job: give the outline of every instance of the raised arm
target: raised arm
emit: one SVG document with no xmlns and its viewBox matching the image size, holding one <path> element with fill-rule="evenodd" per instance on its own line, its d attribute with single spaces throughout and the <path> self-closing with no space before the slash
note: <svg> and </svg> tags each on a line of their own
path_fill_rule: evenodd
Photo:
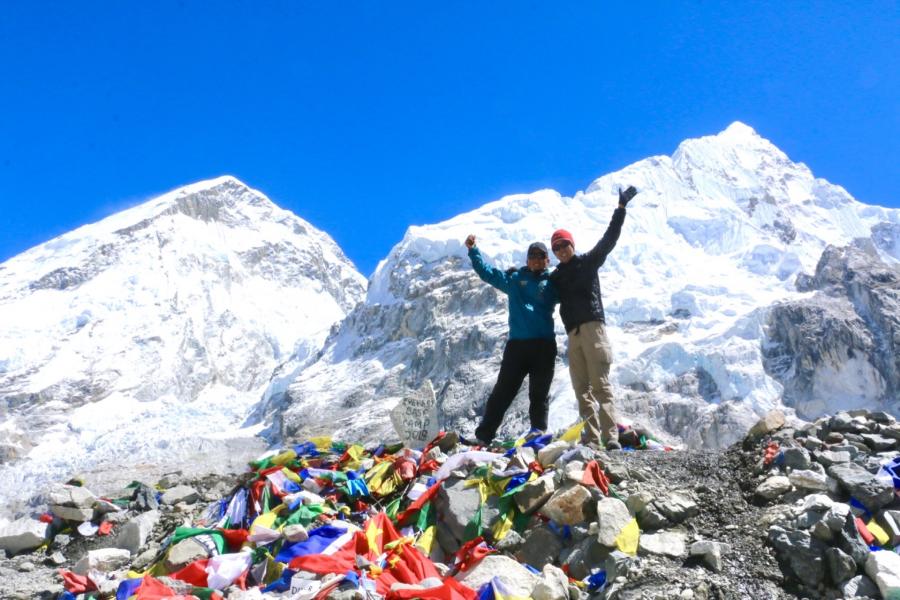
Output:
<svg viewBox="0 0 900 600">
<path fill-rule="evenodd" d="M 586 255 L 588 260 L 598 268 L 603 265 L 607 256 L 615 246 L 619 237 L 625 217 L 627 204 L 638 192 L 633 186 L 629 186 L 624 192 L 619 188 L 619 204 L 615 211 L 608 227 L 602 238 L 598 242 Z"/>
<path fill-rule="evenodd" d="M 482 280 L 505 293 L 509 293 L 511 282 L 511 275 L 486 263 L 476 245 L 474 235 L 470 235 L 465 239 L 465 244 L 468 249 L 468 255 L 471 260 L 473 268 Z"/>
</svg>

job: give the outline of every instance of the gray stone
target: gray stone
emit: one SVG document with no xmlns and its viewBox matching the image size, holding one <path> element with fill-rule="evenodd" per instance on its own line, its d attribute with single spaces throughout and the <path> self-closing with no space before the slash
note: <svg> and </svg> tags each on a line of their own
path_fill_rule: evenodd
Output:
<svg viewBox="0 0 900 600">
<path fill-rule="evenodd" d="M 653 495 L 648 492 L 639 492 L 629 495 L 625 501 L 626 505 L 631 513 L 636 515 L 642 511 L 653 499 Z"/>
<path fill-rule="evenodd" d="M 810 529 L 810 534 L 815 538 L 827 543 L 831 542 L 834 536 L 833 532 L 829 526 L 823 521 L 818 521 L 813 524 Z"/>
<path fill-rule="evenodd" d="M 162 476 L 158 482 L 158 486 L 162 489 L 166 490 L 174 487 L 178 485 L 181 480 L 181 475 L 180 471 L 175 473 L 169 473 Z"/>
<path fill-rule="evenodd" d="M 825 474 L 807 469 L 805 470 L 796 470 L 791 472 L 788 476 L 789 481 L 795 488 L 810 490 L 827 490 L 827 478 Z"/>
<path fill-rule="evenodd" d="M 862 434 L 861 436 L 865 444 L 875 452 L 884 452 L 896 448 L 897 444 L 897 440 L 893 438 L 877 434 Z"/>
<path fill-rule="evenodd" d="M 753 438 L 762 436 L 770 433 L 784 426 L 785 422 L 785 414 L 780 410 L 775 409 L 770 411 L 764 416 L 754 425 L 750 429 L 747 434 L 747 437 Z"/>
<path fill-rule="evenodd" d="M 548 467 L 557 461 L 557 460 L 564 452 L 570 448 L 570 443 L 563 441 L 554 441 L 538 451 L 537 458 L 538 462 L 545 468 Z"/>
<path fill-rule="evenodd" d="M 175 505 L 182 502 L 189 504 L 196 502 L 199 498 L 198 492 L 190 486 L 182 485 L 178 485 L 163 492 L 161 499 L 163 504 L 171 505 Z"/>
<path fill-rule="evenodd" d="M 489 582 L 492 578 L 497 577 L 513 596 L 530 597 L 533 590 L 539 580 L 537 576 L 515 560 L 505 556 L 495 554 L 486 556 L 469 570 L 458 573 L 454 576 L 460 582 L 475 590 L 479 589 L 483 584 Z"/>
<path fill-rule="evenodd" d="M 609 497 L 600 500 L 597 504 L 597 520 L 598 530 L 597 539 L 600 544 L 609 547 L 614 547 L 616 538 L 624 527 L 631 521 L 632 517 L 625 503 L 615 498 Z"/>
<path fill-rule="evenodd" d="M 94 512 L 93 508 L 81 508 L 73 506 L 52 505 L 49 510 L 55 515 L 64 520 L 78 522 L 90 521 L 93 518 Z"/>
<path fill-rule="evenodd" d="M 282 533 L 286 540 L 293 543 L 307 540 L 309 536 L 307 529 L 300 523 L 288 525 L 283 528 Z"/>
<path fill-rule="evenodd" d="M 844 503 L 834 503 L 834 505 L 828 510 L 823 518 L 824 521 L 832 531 L 840 531 L 844 526 L 847 516 L 850 515 L 850 506 Z"/>
<path fill-rule="evenodd" d="M 538 509 L 552 496 L 556 489 L 556 485 L 552 474 L 546 474 L 524 485 L 522 489 L 512 497 L 521 513 L 528 514 Z"/>
<path fill-rule="evenodd" d="M 864 566 L 868 556 L 869 550 L 858 532 L 853 514 L 848 514 L 844 522 L 844 526 L 838 531 L 834 533 L 834 537 L 833 544 L 852 557 L 859 567 Z"/>
<path fill-rule="evenodd" d="M 643 555 L 650 554 L 667 556 L 673 558 L 680 558 L 686 555 L 686 534 L 682 532 L 672 531 L 665 531 L 652 534 L 645 534 L 640 536 L 639 541 L 639 554 Z"/>
<path fill-rule="evenodd" d="M 840 432 L 850 431 L 854 423 L 853 418 L 849 413 L 842 411 L 833 415 L 829 423 L 829 430 Z"/>
<path fill-rule="evenodd" d="M 826 511 L 807 510 L 800 514 L 797 518 L 797 527 L 801 529 L 811 529 L 816 523 L 821 522 L 823 517 L 826 513 Z"/>
<path fill-rule="evenodd" d="M 816 437 L 808 437 L 803 440 L 803 444 L 806 449 L 810 451 L 818 451 L 824 448 L 824 442 Z"/>
<path fill-rule="evenodd" d="M 106 520 L 115 522 L 120 518 L 122 519 L 127 518 L 122 508 L 114 503 L 98 497 L 94 504 L 94 518 L 99 519 L 106 517 Z"/>
<path fill-rule="evenodd" d="M 587 518 L 587 504 L 591 497 L 590 492 L 583 485 L 576 484 L 556 490 L 540 511 L 555 522 L 566 525 L 572 525 L 585 522 Z"/>
<path fill-rule="evenodd" d="M 139 484 L 135 489 L 132 498 L 132 505 L 134 509 L 142 512 L 144 511 L 158 509 L 159 507 L 159 503 L 157 499 L 156 491 L 144 484 Z M 313 481 L 310 477 L 309 481 Z"/>
<path fill-rule="evenodd" d="M 94 569 L 103 572 L 112 571 L 126 565 L 130 560 L 131 554 L 126 550 L 115 548 L 101 548 L 103 549 L 92 550 L 88 552 L 73 566 L 73 571 L 78 574 L 83 575 Z"/>
<path fill-rule="evenodd" d="M 850 453 L 845 451 L 838 451 L 824 450 L 816 454 L 816 460 L 826 468 L 836 464 L 848 463 L 851 459 Z"/>
<path fill-rule="evenodd" d="M 531 597 L 534 600 L 567 600 L 569 596 L 569 589 L 568 578 L 562 570 L 552 565 L 548 564 L 543 567 L 541 576 L 539 580 L 532 590 Z"/>
<path fill-rule="evenodd" d="M 849 599 L 856 598 L 877 598 L 880 593 L 876 584 L 870 578 L 865 575 L 859 575 L 852 578 L 844 584 L 841 588 L 845 598 Z"/>
<path fill-rule="evenodd" d="M 769 528 L 768 538 L 769 542 L 778 552 L 779 558 L 800 581 L 806 585 L 815 588 L 823 582 L 825 574 L 824 553 L 827 547 L 824 543 L 810 536 L 808 532 L 802 531 L 788 531 L 776 526 Z"/>
<path fill-rule="evenodd" d="M 757 487 L 755 491 L 756 495 L 767 500 L 771 500 L 791 490 L 791 484 L 789 479 L 784 476 L 777 475 L 768 478 Z"/>
<path fill-rule="evenodd" d="M 440 545 L 448 552 L 455 552 L 458 548 L 460 541 L 466 538 L 466 526 L 480 506 L 482 511 L 482 528 L 490 528 L 499 515 L 496 496 L 491 496 L 485 505 L 481 508 L 481 498 L 477 487 L 466 487 L 466 479 L 450 478 L 445 480 L 435 497 L 434 501 L 439 523 L 438 529 Z"/>
<path fill-rule="evenodd" d="M 165 567 L 168 572 L 174 572 L 186 566 L 195 560 L 206 558 L 212 554 L 211 548 L 205 543 L 204 536 L 195 536 L 183 540 L 172 546 L 168 552 L 165 561 Z"/>
<path fill-rule="evenodd" d="M 844 437 L 842 433 L 836 432 L 829 432 L 825 437 L 824 442 L 827 444 L 838 444 L 844 442 Z"/>
<path fill-rule="evenodd" d="M 83 508 L 92 508 L 97 497 L 87 489 L 80 486 L 62 485 L 53 488 L 49 493 L 48 504 L 53 505 L 59 505 Z"/>
<path fill-rule="evenodd" d="M 29 561 L 24 561 L 18 565 L 18 572 L 30 572 L 35 570 L 36 566 L 33 562 Z"/>
<path fill-rule="evenodd" d="M 629 479 L 629 469 L 623 464 L 614 463 L 606 465 L 605 472 L 612 483 L 617 484 Z"/>
<path fill-rule="evenodd" d="M 870 553 L 865 564 L 865 572 L 876 584 L 883 598 L 891 600 L 900 597 L 900 555 L 890 551 L 878 551 Z"/>
<path fill-rule="evenodd" d="M 495 547 L 501 552 L 509 554 L 515 554 L 518 550 L 525 542 L 521 535 L 514 530 L 510 530 L 503 538 L 495 543 Z"/>
<path fill-rule="evenodd" d="M 869 419 L 877 423 L 882 424 L 891 424 L 896 421 L 895 417 L 888 413 L 883 411 L 874 411 L 869 414 Z"/>
<path fill-rule="evenodd" d="M 805 470 L 809 468 L 810 462 L 810 455 L 806 449 L 795 447 L 784 449 L 783 455 L 784 461 L 784 466 L 793 469 Z"/>
<path fill-rule="evenodd" d="M 678 492 L 673 492 L 663 499 L 657 500 L 656 505 L 669 521 L 676 524 L 699 514 L 699 508 L 696 502 L 686 494 Z"/>
<path fill-rule="evenodd" d="M 717 573 L 721 572 L 723 565 L 723 556 L 731 552 L 731 547 L 729 544 L 707 540 L 701 540 L 693 543 L 690 547 L 690 556 L 702 556 L 704 563 L 713 571 Z"/>
<path fill-rule="evenodd" d="M 0 550 L 4 550 L 11 554 L 15 554 L 27 550 L 32 550 L 42 545 L 47 538 L 49 524 L 26 517 L 6 524 L 0 527 Z"/>
<path fill-rule="evenodd" d="M 900 440 L 900 423 L 894 423 L 892 424 L 881 428 L 880 433 L 885 436 L 896 440 Z"/>
<path fill-rule="evenodd" d="M 537 569 L 542 569 L 545 565 L 554 563 L 563 547 L 562 543 L 557 535 L 546 526 L 541 526 L 534 529 L 527 534 L 525 541 L 515 557 L 521 562 L 527 564 Z"/>
<path fill-rule="evenodd" d="M 64 548 L 71 542 L 71 536 L 64 534 L 60 533 L 60 534 L 55 535 L 51 541 L 50 546 L 51 550 L 56 550 Z"/>
<path fill-rule="evenodd" d="M 894 488 L 892 482 L 879 479 L 861 467 L 853 463 L 835 464 L 828 468 L 828 474 L 839 482 L 842 488 L 864 505 L 869 512 L 874 513 L 891 502 L 894 496 Z"/>
<path fill-rule="evenodd" d="M 839 549 L 831 547 L 826 550 L 825 555 L 829 573 L 833 583 L 839 585 L 856 575 L 857 566 L 853 558 Z"/>
<path fill-rule="evenodd" d="M 65 564 L 66 559 L 62 553 L 58 551 L 54 551 L 46 560 L 45 563 L 52 566 L 59 566 Z"/>
<path fill-rule="evenodd" d="M 637 515 L 638 524 L 642 530 L 653 530 L 669 528 L 672 524 L 665 516 L 655 501 L 645 506 Z"/>
<path fill-rule="evenodd" d="M 512 456 L 507 466 L 507 469 L 528 469 L 530 464 L 536 460 L 534 448 L 522 446 L 516 447 Z"/>
<path fill-rule="evenodd" d="M 126 550 L 132 554 L 137 554 L 147 542 L 150 534 L 160 518 L 160 514 L 158 510 L 151 510 L 135 517 L 121 527 L 115 539 L 114 543 L 114 547 Z"/>
<path fill-rule="evenodd" d="M 878 515 L 877 521 L 883 528 L 890 538 L 890 544 L 895 547 L 900 541 L 900 511 L 892 510 L 886 510 Z"/>
</svg>

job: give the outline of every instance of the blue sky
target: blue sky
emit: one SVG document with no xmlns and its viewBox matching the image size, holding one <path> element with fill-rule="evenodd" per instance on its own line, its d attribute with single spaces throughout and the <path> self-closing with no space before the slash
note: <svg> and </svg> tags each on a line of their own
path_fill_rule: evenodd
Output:
<svg viewBox="0 0 900 600">
<path fill-rule="evenodd" d="M 332 235 L 367 276 L 409 225 L 440 221 L 507 194 L 550 187 L 571 195 L 599 176 L 650 155 L 671 153 L 682 139 L 719 132 L 734 120 L 746 122 L 820 177 L 843 186 L 860 201 L 900 207 L 900 4 L 896 1 L 850 2 L 638 2 L 615 8 L 607 2 L 291 2 L 7 2 L 0 27 L 0 261 L 55 236 L 179 186 L 223 174 L 233 174 Z"/>
</svg>

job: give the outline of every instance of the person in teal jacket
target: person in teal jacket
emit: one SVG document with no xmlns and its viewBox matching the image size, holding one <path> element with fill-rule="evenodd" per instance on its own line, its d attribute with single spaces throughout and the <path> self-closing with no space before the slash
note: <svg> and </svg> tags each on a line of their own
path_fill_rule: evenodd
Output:
<svg viewBox="0 0 900 600">
<path fill-rule="evenodd" d="M 557 349 L 554 329 L 553 314 L 558 298 L 555 288 L 549 279 L 549 256 L 546 246 L 538 241 L 528 247 L 526 266 L 504 272 L 486 263 L 476 245 L 475 235 L 469 235 L 465 241 L 473 268 L 481 279 L 507 295 L 509 311 L 509 333 L 496 383 L 487 401 L 481 422 L 475 431 L 477 443 L 489 446 L 500 426 L 504 415 L 521 387 L 525 377 L 529 376 L 529 414 L 532 430 L 546 431 L 549 409 L 549 390 L 553 379 Z"/>
</svg>

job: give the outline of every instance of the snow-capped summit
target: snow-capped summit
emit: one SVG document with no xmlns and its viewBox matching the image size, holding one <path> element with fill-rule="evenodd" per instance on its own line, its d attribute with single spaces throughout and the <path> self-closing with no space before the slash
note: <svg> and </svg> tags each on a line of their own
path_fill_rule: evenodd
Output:
<svg viewBox="0 0 900 600">
<path fill-rule="evenodd" d="M 76 472 L 117 466 L 126 469 L 145 464 L 181 466 L 240 430 L 278 365 L 301 361 L 318 350 L 331 327 L 364 296 L 365 280 L 329 236 L 229 175 L 183 187 L 39 245 L 0 265 L 0 396 L 5 407 L 1 432 L 0 501 L 12 490 L 35 489 L 42 481 L 64 480 Z"/>
<path fill-rule="evenodd" d="M 438 224 L 410 228 L 372 276 L 366 301 L 353 310 L 326 346 L 319 361 L 307 368 L 289 388 L 282 423 L 283 435 L 296 436 L 337 426 L 350 439 L 378 436 L 390 428 L 386 415 L 400 397 L 430 378 L 437 393 L 442 426 L 471 433 L 494 380 L 506 335 L 505 298 L 474 276 L 462 242 L 472 232 L 485 258 L 501 268 L 523 264 L 527 244 L 537 240 L 548 242 L 552 231 L 562 226 L 574 234 L 576 251 L 587 251 L 603 235 L 617 202 L 617 188 L 633 185 L 640 191 L 629 206 L 621 238 L 599 273 L 615 356 L 612 375 L 623 414 L 694 446 L 718 447 L 738 439 L 759 414 L 781 403 L 790 368 L 770 373 L 762 351 L 772 341 L 770 329 L 790 319 L 770 319 L 770 308 L 777 302 L 798 300 L 811 295 L 795 286 L 798 275 L 813 273 L 825 247 L 849 245 L 855 238 L 871 238 L 883 260 L 895 261 L 900 233 L 900 211 L 861 204 L 840 187 L 814 177 L 805 165 L 791 161 L 780 149 L 739 121 L 716 135 L 684 141 L 671 156 L 650 157 L 592 181 L 585 191 L 568 198 L 550 190 L 507 196 Z M 552 390 L 551 427 L 561 427 L 575 420 L 577 412 L 564 362 L 565 335 L 559 327 L 560 360 Z M 839 372 L 846 378 L 850 370 L 804 364 L 804 377 L 820 376 L 819 390 Z M 527 429 L 524 391 L 507 421 L 507 434 Z M 848 396 L 848 405 L 864 397 L 871 408 L 889 400 L 870 394 Z M 864 386 L 872 377 L 869 372 L 842 387 Z M 816 405 L 792 392 L 791 399 L 808 407 Z M 318 418 L 320 406 L 330 408 L 327 423 Z M 363 426 L 355 415 L 370 415 Z M 785 352 L 797 352 L 797 343 L 792 343 Z M 808 382 L 796 389 L 815 389 Z M 829 400 L 832 411 L 841 404 Z"/>
</svg>

